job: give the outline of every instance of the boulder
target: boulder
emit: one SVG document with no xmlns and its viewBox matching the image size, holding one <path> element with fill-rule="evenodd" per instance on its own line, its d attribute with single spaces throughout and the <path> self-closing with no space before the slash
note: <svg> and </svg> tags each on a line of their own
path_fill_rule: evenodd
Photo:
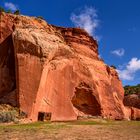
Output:
<svg viewBox="0 0 140 140">
<path fill-rule="evenodd" d="M 123 101 L 125 106 L 128 106 L 140 109 L 140 94 L 134 94 L 130 95 L 124 96 L 124 101 Z"/>
<path fill-rule="evenodd" d="M 131 119 L 134 120 L 140 120 L 140 109 L 139 109 L 132 107 L 131 110 Z"/>
<path fill-rule="evenodd" d="M 124 120 L 125 119 L 128 120 L 140 120 L 140 109 L 139 109 L 132 107 L 125 106 L 124 110 L 125 116 Z"/>
</svg>

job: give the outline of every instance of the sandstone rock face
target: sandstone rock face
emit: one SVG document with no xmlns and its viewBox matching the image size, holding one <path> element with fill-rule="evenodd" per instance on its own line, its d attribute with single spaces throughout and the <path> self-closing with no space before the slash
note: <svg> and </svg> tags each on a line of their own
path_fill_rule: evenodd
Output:
<svg viewBox="0 0 140 140">
<path fill-rule="evenodd" d="M 6 103 L 10 103 L 15 106 L 16 106 L 17 102 L 17 97 L 15 95 L 11 98 L 8 100 L 12 100 L 9 102 L 7 99 L 6 102 L 5 101 L 4 99 L 5 98 L 5 97 L 10 95 L 11 97 L 11 93 L 15 93 L 13 91 L 17 90 L 16 89 L 16 78 L 15 67 L 15 63 L 14 48 L 12 40 L 12 36 L 11 35 L 7 37 L 0 45 L 0 103 L 3 103 L 3 99 L 5 104 Z"/>
<path fill-rule="evenodd" d="M 130 95 L 128 95 L 124 97 L 124 105 L 127 106 L 134 107 L 140 109 L 140 95 L 134 94 Z"/>
<path fill-rule="evenodd" d="M 0 15 L 0 43 L 2 43 L 10 34 L 11 36 L 11 34 L 13 31 L 12 27 L 13 25 L 13 18 L 10 18 L 11 16 L 7 14 L 6 16 L 4 13 L 4 16 L 1 12 Z"/>
<path fill-rule="evenodd" d="M 124 114 L 125 112 L 125 119 L 130 120 L 140 120 L 140 109 L 139 109 L 132 107 L 125 107 Z"/>
<path fill-rule="evenodd" d="M 134 120 L 140 120 L 140 109 L 134 108 L 132 106 L 131 111 L 131 119 Z"/>
<path fill-rule="evenodd" d="M 50 116 L 51 121 L 61 121 L 76 120 L 78 116 L 85 116 L 89 115 L 96 116 L 100 116 L 112 119 L 123 119 L 129 117 L 126 113 L 126 109 L 123 104 L 124 92 L 121 81 L 119 80 L 117 72 L 112 68 L 106 65 L 98 56 L 98 46 L 96 41 L 83 30 L 78 28 L 62 28 L 51 25 L 40 19 L 32 17 L 20 16 L 2 13 L 2 18 L 1 22 L 3 26 L 0 30 L 2 34 L 0 48 L 0 53 L 3 54 L 0 58 L 0 75 L 4 82 L 0 83 L 0 102 L 7 102 L 8 97 L 13 99 L 8 102 L 12 104 L 14 99 L 16 104 L 16 105 L 20 107 L 20 110 L 26 113 L 29 119 L 33 121 L 37 121 L 41 114 L 51 115 Z M 6 40 L 8 36 L 10 40 L 12 36 L 12 42 Z M 10 49 L 10 52 L 6 49 Z"/>
</svg>

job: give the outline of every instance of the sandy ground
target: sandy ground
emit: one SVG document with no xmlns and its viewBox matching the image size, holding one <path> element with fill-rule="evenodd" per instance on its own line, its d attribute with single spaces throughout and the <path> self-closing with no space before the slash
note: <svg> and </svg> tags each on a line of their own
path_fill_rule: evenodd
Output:
<svg viewBox="0 0 140 140">
<path fill-rule="evenodd" d="M 91 121 L 85 122 L 80 121 L 81 122 L 56 123 L 36 123 L 32 124 L 16 125 L 9 125 L 3 126 L 5 125 L 0 125 L 0 140 L 140 140 L 140 122 L 127 122 L 123 121 L 117 122 L 110 122 L 106 121 L 102 122 L 97 122 Z"/>
</svg>

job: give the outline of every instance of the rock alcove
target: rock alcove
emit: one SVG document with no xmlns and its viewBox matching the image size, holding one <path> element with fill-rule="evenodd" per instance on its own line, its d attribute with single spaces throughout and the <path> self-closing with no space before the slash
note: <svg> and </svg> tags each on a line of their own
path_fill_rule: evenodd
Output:
<svg viewBox="0 0 140 140">
<path fill-rule="evenodd" d="M 0 45 L 0 103 L 3 104 L 1 103 L 6 103 L 10 104 L 14 106 L 17 106 L 16 83 L 16 70 L 15 59 L 14 48 L 12 39 L 12 35 L 9 35 Z"/>
</svg>

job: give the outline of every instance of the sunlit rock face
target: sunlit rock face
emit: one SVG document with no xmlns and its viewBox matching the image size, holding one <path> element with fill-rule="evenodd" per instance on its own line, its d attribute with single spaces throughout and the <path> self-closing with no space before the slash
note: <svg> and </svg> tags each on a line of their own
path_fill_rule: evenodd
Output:
<svg viewBox="0 0 140 140">
<path fill-rule="evenodd" d="M 0 74 L 2 81 L 0 81 L 0 103 L 9 103 L 19 107 L 27 116 L 27 118 L 36 121 L 44 115 L 50 115 L 51 121 L 62 121 L 75 120 L 80 116 L 100 116 L 111 119 L 119 119 L 130 118 L 131 112 L 130 110 L 125 108 L 123 104 L 124 92 L 121 81 L 119 80 L 117 72 L 112 68 L 106 65 L 98 56 L 98 46 L 96 41 L 86 32 L 82 29 L 76 28 L 65 28 L 53 26 L 38 18 L 1 13 L 2 21 L 1 19 L 2 28 L 0 28 L 1 35 L 0 44 L 0 69 Z"/>
</svg>

